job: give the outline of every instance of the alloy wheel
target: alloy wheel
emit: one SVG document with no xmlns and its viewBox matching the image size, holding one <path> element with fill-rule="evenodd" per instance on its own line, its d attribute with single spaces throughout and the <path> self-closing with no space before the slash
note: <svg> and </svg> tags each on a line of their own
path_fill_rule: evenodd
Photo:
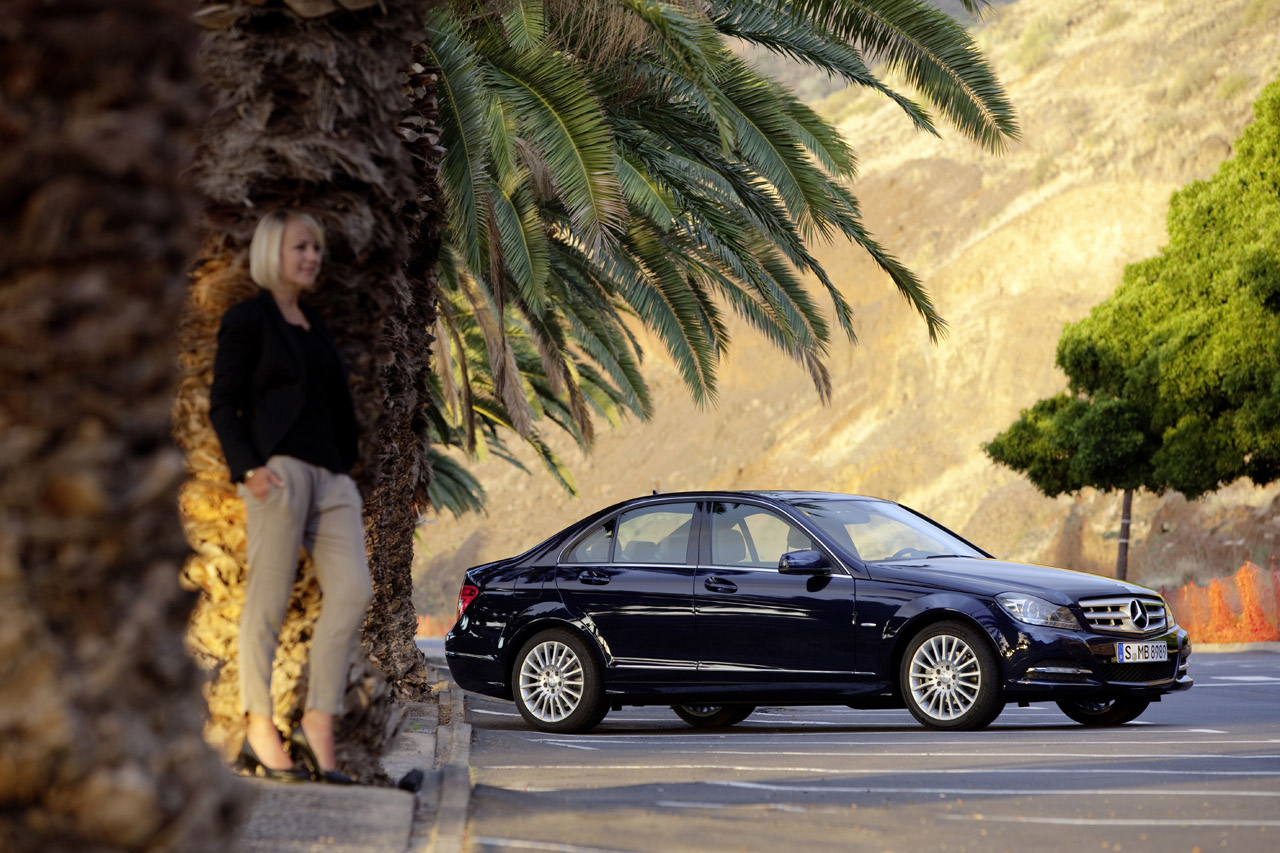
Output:
<svg viewBox="0 0 1280 853">
<path fill-rule="evenodd" d="M 555 723 L 564 720 L 578 708 L 587 687 L 583 665 L 575 651 L 565 644 L 554 639 L 537 644 L 525 657 L 519 671 L 519 688 L 524 705 L 540 722 Z"/>
<path fill-rule="evenodd" d="M 954 635 L 942 634 L 930 638 L 920 645 L 911 659 L 909 674 L 909 688 L 917 706 L 930 717 L 942 721 L 955 720 L 971 710 L 979 697 L 982 686 L 982 673 L 978 658 L 973 649 L 962 639 Z"/>
</svg>

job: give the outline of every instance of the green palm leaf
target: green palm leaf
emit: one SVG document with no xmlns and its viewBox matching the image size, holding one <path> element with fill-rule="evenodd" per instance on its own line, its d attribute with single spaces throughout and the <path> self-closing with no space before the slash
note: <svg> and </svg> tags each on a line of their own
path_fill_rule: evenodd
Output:
<svg viewBox="0 0 1280 853">
<path fill-rule="evenodd" d="M 515 119 L 521 137 L 534 148 L 547 167 L 551 180 L 577 234 L 594 254 L 615 242 L 624 229 L 625 207 L 615 169 L 614 143 L 600 108 L 579 71 L 566 58 L 543 48 L 524 52 L 496 49 L 487 52 L 491 63 L 487 72 L 496 92 Z"/>
<path fill-rule="evenodd" d="M 509 193 L 495 182 L 490 182 L 491 204 L 506 272 L 517 286 L 522 300 L 532 313 L 541 313 L 549 308 L 549 298 L 546 291 L 546 281 L 548 273 L 548 245 L 541 216 L 528 187 L 520 186 Z"/>
<path fill-rule="evenodd" d="M 487 262 L 485 226 L 489 216 L 487 190 L 492 132 L 486 125 L 494 105 L 492 97 L 481 76 L 479 58 L 454 18 L 443 10 L 437 10 L 428 17 L 426 58 L 429 64 L 439 68 L 438 98 L 441 117 L 441 144 L 446 150 L 440 164 L 440 177 L 448 203 L 448 227 L 468 266 L 475 270 L 483 269 Z"/>
<path fill-rule="evenodd" d="M 736 129 L 730 106 L 716 79 L 719 71 L 717 60 L 723 50 L 715 30 L 706 19 L 687 14 L 683 8 L 655 0 L 615 0 L 630 9 L 651 28 L 660 39 L 660 47 L 680 71 L 696 88 L 716 125 L 722 147 L 727 151 L 734 146 Z"/>
<path fill-rule="evenodd" d="M 994 74 L 969 34 L 947 15 L 922 0 L 771 0 L 778 9 L 811 21 L 887 63 L 888 67 L 902 73 L 909 83 L 931 101 L 954 126 L 989 150 L 998 151 L 1020 135 L 1013 108 Z M 977 1 L 965 5 L 976 11 Z"/>
<path fill-rule="evenodd" d="M 844 79 L 849 83 L 869 88 L 893 100 L 910 118 L 917 127 L 934 135 L 939 135 L 928 113 L 912 100 L 889 88 L 870 71 L 861 55 L 855 47 L 814 26 L 811 21 L 791 14 L 768 0 L 732 0 L 711 12 L 711 22 L 721 34 L 758 45 Z"/>
<path fill-rule="evenodd" d="M 546 36 L 546 18 L 543 4 L 534 0 L 513 0 L 502 16 L 502 24 L 509 43 L 517 51 L 533 50 L 542 44 Z"/>
</svg>

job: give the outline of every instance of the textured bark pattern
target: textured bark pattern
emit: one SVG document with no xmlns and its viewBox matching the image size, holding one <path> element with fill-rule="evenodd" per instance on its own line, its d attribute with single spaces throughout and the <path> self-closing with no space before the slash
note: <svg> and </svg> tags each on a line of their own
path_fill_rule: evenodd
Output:
<svg viewBox="0 0 1280 853">
<path fill-rule="evenodd" d="M 201 673 L 184 651 L 183 635 L 194 598 L 176 582 L 186 549 L 174 506 L 183 460 L 168 438 L 173 382 L 173 335 L 184 293 L 184 271 L 194 248 L 198 198 L 180 185 L 180 175 L 189 165 L 203 108 L 190 65 L 196 45 L 190 4 L 179 0 L 12 0 L 0 25 L 0 498 L 0 849 L 8 851 L 225 850 L 242 791 L 202 740 Z"/>
<path fill-rule="evenodd" d="M 209 690 L 211 741 L 230 753 L 242 735 L 236 668 L 236 630 L 245 588 L 243 506 L 233 490 L 206 412 L 218 323 L 226 308 L 255 291 L 247 276 L 247 248 L 255 223 L 264 212 L 284 205 L 309 210 L 326 229 L 327 253 L 320 287 L 305 299 L 321 311 L 349 362 L 358 418 L 362 427 L 361 464 L 353 473 L 365 494 L 366 535 L 376 596 L 363 634 L 367 654 L 354 663 L 338 731 L 339 765 L 357 778 L 376 778 L 377 760 L 402 721 L 391 688 L 410 690 L 424 682 L 423 658 L 414 644 L 411 574 L 414 494 L 425 490 L 423 405 L 435 295 L 434 280 L 405 274 L 410 257 L 432 259 L 432 228 L 422 223 L 431 210 L 418 205 L 422 181 L 430 178 L 427 135 L 407 135 L 401 123 L 410 104 L 405 93 L 413 39 L 422 31 L 422 4 L 403 1 L 304 19 L 277 0 L 257 5 L 237 5 L 210 26 L 201 64 L 216 107 L 204 133 L 198 167 L 210 228 L 194 279 L 180 335 L 184 376 L 174 413 L 175 430 L 194 477 L 183 487 L 181 507 L 188 538 L 197 554 L 187 565 L 186 578 L 204 592 L 191 628 L 191 643 L 216 676 Z M 304 711 L 307 647 L 320 600 L 310 567 L 304 563 L 283 630 L 272 683 L 277 723 L 285 728 Z"/>
</svg>

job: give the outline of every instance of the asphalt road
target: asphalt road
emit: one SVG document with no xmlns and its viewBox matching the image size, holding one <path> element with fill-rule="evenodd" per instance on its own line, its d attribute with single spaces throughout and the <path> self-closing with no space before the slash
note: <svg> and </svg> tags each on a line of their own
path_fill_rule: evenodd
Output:
<svg viewBox="0 0 1280 853">
<path fill-rule="evenodd" d="M 667 708 L 627 708 L 610 714 L 592 734 L 571 736 L 540 734 L 526 727 L 512 704 L 468 693 L 468 720 L 475 729 L 471 757 L 473 783 L 466 843 L 467 851 L 768 851 L 805 850 L 930 851 L 1067 850 L 1102 851 L 1280 850 L 1280 654 L 1241 653 L 1192 656 L 1196 688 L 1152 706 L 1137 722 L 1115 729 L 1088 729 L 1071 722 L 1052 705 L 1008 708 L 989 730 L 949 735 L 922 729 L 906 711 L 855 711 L 840 707 L 762 708 L 737 727 L 710 731 L 690 729 Z"/>
</svg>

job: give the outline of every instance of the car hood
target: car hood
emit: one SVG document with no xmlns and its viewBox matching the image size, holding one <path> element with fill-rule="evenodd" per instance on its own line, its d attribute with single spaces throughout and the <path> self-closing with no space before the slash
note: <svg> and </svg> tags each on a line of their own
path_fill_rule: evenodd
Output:
<svg viewBox="0 0 1280 853">
<path fill-rule="evenodd" d="M 1153 592 L 1145 587 L 1092 574 L 1057 568 L 988 559 L 957 556 L 920 560 L 886 561 L 867 564 L 868 572 L 877 580 L 898 580 L 946 589 L 992 596 L 1006 592 L 1021 592 L 1036 595 L 1059 604 L 1067 604 L 1083 598 L 1112 595 L 1128 595 Z"/>
</svg>

